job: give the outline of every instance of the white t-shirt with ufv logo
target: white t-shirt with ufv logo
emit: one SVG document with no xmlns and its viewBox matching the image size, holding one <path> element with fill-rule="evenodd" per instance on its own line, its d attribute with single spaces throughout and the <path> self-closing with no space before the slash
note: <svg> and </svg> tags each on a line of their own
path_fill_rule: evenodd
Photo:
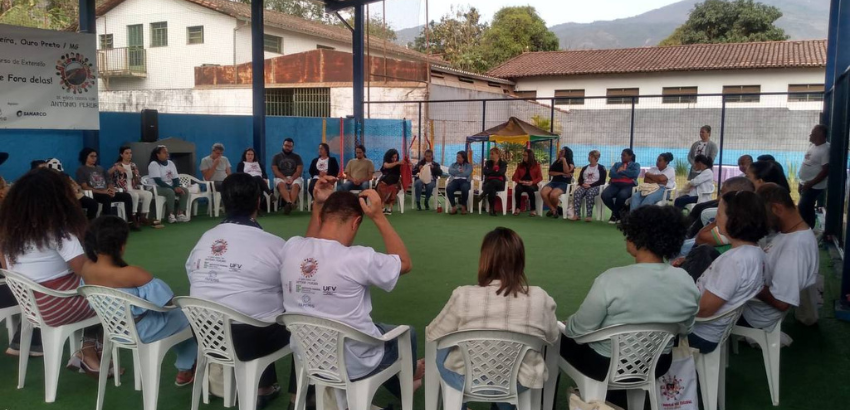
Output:
<svg viewBox="0 0 850 410">
<path fill-rule="evenodd" d="M 282 288 L 280 280 L 280 271 L 283 261 L 282 253 L 285 243 L 283 239 L 252 226 L 229 223 L 223 223 L 205 233 L 191 252 L 186 264 L 186 268 L 190 285 L 190 296 L 209 300 L 226 306 L 259 320 L 273 322 L 277 316 L 284 312 Z"/>
<path fill-rule="evenodd" d="M 382 335 L 370 316 L 372 308 L 370 286 L 375 286 L 387 292 L 393 290 L 400 275 L 401 263 L 399 256 L 382 254 L 371 248 L 359 246 L 347 247 L 336 241 L 313 238 L 293 237 L 287 241 L 283 254 L 284 263 L 279 275 L 284 287 L 284 306 L 287 313 L 305 314 L 338 321 L 366 334 L 377 337 Z M 346 363 L 349 377 L 356 379 L 367 375 L 380 365 L 385 347 L 368 345 L 348 340 L 346 344 Z M 290 344 L 297 355 L 299 350 L 296 344 Z"/>
</svg>

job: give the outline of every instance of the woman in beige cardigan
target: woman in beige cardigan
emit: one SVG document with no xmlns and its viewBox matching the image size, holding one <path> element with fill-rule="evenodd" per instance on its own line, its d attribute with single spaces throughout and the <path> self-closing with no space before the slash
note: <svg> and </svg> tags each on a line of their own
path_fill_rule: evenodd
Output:
<svg viewBox="0 0 850 410">
<path fill-rule="evenodd" d="M 534 336 L 554 344 L 559 338 L 555 313 L 556 303 L 541 287 L 528 286 L 525 274 L 525 249 L 521 238 L 512 230 L 499 227 L 485 236 L 481 250 L 477 285 L 462 286 L 455 289 L 450 299 L 441 312 L 426 328 L 427 341 L 434 341 L 450 333 L 463 330 L 506 330 Z M 438 350 L 436 364 L 442 378 L 447 384 L 458 390 L 464 390 L 464 366 L 462 353 L 455 348 Z M 542 388 L 548 376 L 543 356 L 540 352 L 529 351 L 521 363 L 518 378 L 520 392 L 530 388 Z M 500 403 L 506 409 L 512 406 Z"/>
</svg>

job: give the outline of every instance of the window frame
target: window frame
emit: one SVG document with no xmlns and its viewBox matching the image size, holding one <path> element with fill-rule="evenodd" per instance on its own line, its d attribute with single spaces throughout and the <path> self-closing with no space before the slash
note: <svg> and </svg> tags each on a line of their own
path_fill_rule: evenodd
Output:
<svg viewBox="0 0 850 410">
<path fill-rule="evenodd" d="M 662 87 L 662 104 L 696 104 L 698 101 L 698 86 L 681 86 L 677 87 Z"/>
<path fill-rule="evenodd" d="M 313 87 L 305 88 L 293 87 L 291 88 L 266 88 L 265 97 L 265 103 L 267 116 L 295 116 L 315 118 L 326 117 L 330 117 L 331 103 L 330 87 Z"/>
<path fill-rule="evenodd" d="M 724 84 L 722 93 L 725 103 L 759 103 L 760 101 L 761 85 L 739 85 L 725 86 Z M 728 94 L 744 94 L 747 93 L 751 93 L 755 95 L 736 95 L 728 96 Z M 747 88 L 751 89 L 755 89 L 755 91 L 748 91 Z"/>
<path fill-rule="evenodd" d="M 199 25 L 197 26 L 187 26 L 186 31 L 186 45 L 197 45 L 205 43 L 205 29 L 203 25 Z M 192 29 L 200 29 L 199 33 L 200 33 L 200 42 L 192 42 Z"/>
<path fill-rule="evenodd" d="M 537 99 L 537 90 L 528 90 L 522 91 L 516 90 L 518 91 L 514 91 L 514 95 L 516 98 L 525 99 Z"/>
<path fill-rule="evenodd" d="M 606 105 L 631 105 L 633 99 L 635 104 L 639 103 L 640 87 L 631 87 L 629 88 L 610 88 L 606 89 Z"/>
<path fill-rule="evenodd" d="M 112 33 L 108 33 L 110 34 L 103 34 L 99 35 L 99 42 L 100 50 L 109 50 L 114 49 L 114 37 Z M 108 39 L 108 47 L 104 47 L 104 39 Z"/>
<path fill-rule="evenodd" d="M 168 45 L 168 22 L 151 22 L 150 25 L 150 48 L 167 47 Z M 163 42 L 161 44 L 157 43 L 157 39 L 158 40 Z"/>
<path fill-rule="evenodd" d="M 264 40 L 263 46 L 264 52 L 268 52 L 278 54 L 283 54 L 283 49 L 284 45 L 283 41 L 283 37 L 274 35 L 272 34 L 264 33 L 263 42 Z M 269 49 L 268 45 L 270 40 L 274 40 L 277 44 L 277 49 Z"/>
<path fill-rule="evenodd" d="M 825 84 L 788 84 L 788 103 L 799 102 L 823 102 L 824 100 Z M 795 87 L 799 88 L 802 87 L 806 87 L 806 90 L 794 90 Z M 805 94 L 789 94 L 792 93 L 808 92 Z"/>
<path fill-rule="evenodd" d="M 554 95 L 554 105 L 585 105 L 586 89 L 564 89 L 562 90 L 555 90 Z"/>
<path fill-rule="evenodd" d="M 335 51 L 336 49 L 335 47 L 323 45 L 321 44 L 317 44 L 316 49 L 320 50 L 324 50 Z"/>
</svg>

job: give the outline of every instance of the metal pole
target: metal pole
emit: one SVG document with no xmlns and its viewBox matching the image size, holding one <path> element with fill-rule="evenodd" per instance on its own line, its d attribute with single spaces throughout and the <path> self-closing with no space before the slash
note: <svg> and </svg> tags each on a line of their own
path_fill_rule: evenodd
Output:
<svg viewBox="0 0 850 410">
<path fill-rule="evenodd" d="M 718 197 L 721 187 L 722 189 L 722 177 L 721 179 L 722 171 L 723 157 L 724 145 L 725 131 L 726 109 L 726 99 L 725 95 L 722 99 L 720 130 L 719 158 L 719 167 L 720 171 L 718 173 Z"/>
<path fill-rule="evenodd" d="M 418 102 L 418 119 L 419 137 L 418 154 L 422 159 L 421 146 L 423 133 L 422 132 L 422 102 Z"/>
<path fill-rule="evenodd" d="M 549 129 L 550 133 L 554 134 L 554 128 L 555 108 L 555 101 L 554 97 L 551 101 L 550 110 L 550 125 Z"/>
<path fill-rule="evenodd" d="M 365 21 L 364 14 L 364 7 L 361 3 L 354 6 L 354 13 L 353 50 L 353 109 L 355 124 L 355 140 L 358 140 L 362 129 L 358 124 L 362 124 L 364 119 L 364 109 L 365 63 L 365 46 L 364 41 L 365 37 L 364 30 Z"/>
<path fill-rule="evenodd" d="M 838 51 L 839 13 L 841 0 L 831 0 L 828 31 L 827 56 L 825 80 L 825 91 L 828 92 L 834 88 L 837 77 L 836 63 Z M 829 125 L 829 120 L 831 113 L 831 108 L 832 100 L 824 98 L 824 110 L 822 116 L 822 122 Z"/>
<path fill-rule="evenodd" d="M 848 136 L 846 133 L 848 117 L 848 94 L 850 94 L 850 74 L 842 77 L 836 83 L 834 88 L 832 110 L 830 114 L 831 123 L 829 124 L 830 142 L 830 166 L 827 191 L 827 205 L 825 233 L 829 235 L 835 235 L 840 237 L 843 231 L 844 205 L 843 207 L 845 186 Z"/>
<path fill-rule="evenodd" d="M 486 111 L 487 101 L 482 101 L 482 131 L 486 131 L 487 127 L 486 126 Z"/>
<path fill-rule="evenodd" d="M 629 145 L 630 149 L 634 149 L 635 126 L 635 105 L 636 105 L 634 95 L 631 98 L 631 107 L 630 130 L 630 140 Z"/>
<path fill-rule="evenodd" d="M 253 114 L 253 147 L 257 154 L 257 157 L 265 160 L 266 144 L 266 127 L 265 118 L 266 114 L 265 105 L 264 38 L 264 1 L 256 0 L 251 2 L 251 10 L 252 14 L 251 23 L 251 30 L 252 42 L 251 46 L 252 56 L 252 92 Z"/>
<path fill-rule="evenodd" d="M 96 35 L 96 9 L 95 0 L 79 0 L 79 29 L 80 33 L 86 33 Z M 84 147 L 89 147 L 100 151 L 99 140 L 99 130 L 84 130 L 82 133 Z"/>
</svg>

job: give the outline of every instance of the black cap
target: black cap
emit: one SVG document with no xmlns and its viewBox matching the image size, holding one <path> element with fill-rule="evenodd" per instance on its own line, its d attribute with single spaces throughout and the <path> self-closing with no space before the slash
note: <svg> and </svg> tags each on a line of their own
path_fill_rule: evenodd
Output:
<svg viewBox="0 0 850 410">
<path fill-rule="evenodd" d="M 9 155 L 8 153 L 4 152 L 0 152 L 0 165 L 1 165 L 8 159 Z"/>
</svg>

